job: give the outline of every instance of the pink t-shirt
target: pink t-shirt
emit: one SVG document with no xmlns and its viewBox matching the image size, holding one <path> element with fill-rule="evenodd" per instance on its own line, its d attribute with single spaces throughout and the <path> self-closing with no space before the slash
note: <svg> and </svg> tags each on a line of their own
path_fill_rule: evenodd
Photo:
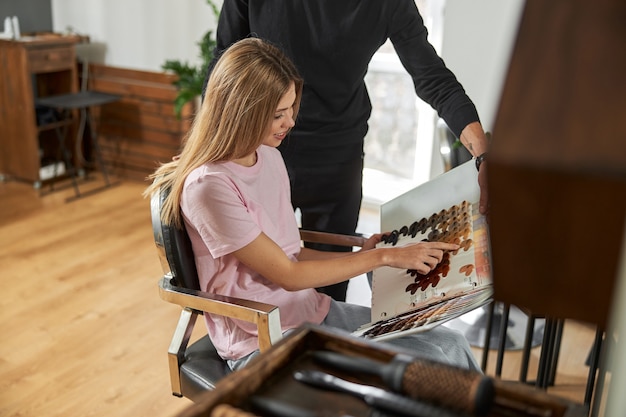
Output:
<svg viewBox="0 0 626 417">
<path fill-rule="evenodd" d="M 186 179 L 181 200 L 181 206 L 186 228 L 192 242 L 201 288 L 211 293 L 248 299 L 276 305 L 280 308 L 281 325 L 283 332 L 307 322 L 320 324 L 327 315 L 330 305 L 330 298 L 314 289 L 287 291 L 240 263 L 231 253 L 252 242 L 262 232 L 280 246 L 289 258 L 295 260 L 300 250 L 300 240 L 298 228 L 290 198 L 290 187 L 287 173 L 281 154 L 273 147 L 261 146 L 257 151 L 257 163 L 250 168 L 231 162 L 205 164 L 192 171 Z M 257 331 L 254 324 L 212 315 L 205 315 L 208 332 L 219 354 L 226 359 L 238 359 L 258 349 Z"/>
</svg>

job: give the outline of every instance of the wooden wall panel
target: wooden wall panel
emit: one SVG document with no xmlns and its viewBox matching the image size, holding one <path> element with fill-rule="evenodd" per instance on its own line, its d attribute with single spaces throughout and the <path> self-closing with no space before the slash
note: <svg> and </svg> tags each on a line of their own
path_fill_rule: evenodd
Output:
<svg viewBox="0 0 626 417">
<path fill-rule="evenodd" d="M 626 37 L 626 3 L 622 0 L 551 0 L 527 0 L 493 132 L 493 142 L 487 167 L 491 208 L 490 217 L 495 299 L 529 308 L 536 314 L 587 321 L 602 327 L 606 325 L 616 276 L 626 212 L 626 116 L 626 55 L 623 51 Z"/>
<path fill-rule="evenodd" d="M 176 89 L 172 84 L 176 76 L 164 73 L 135 70 L 92 64 L 90 70 L 90 88 L 96 90 L 123 96 L 119 101 L 103 106 L 100 110 L 98 133 L 98 142 L 101 147 L 106 166 L 113 175 L 125 179 L 143 181 L 161 163 L 169 161 L 179 150 L 183 138 L 190 126 L 194 110 L 192 105 L 186 106 L 180 119 L 174 115 L 173 102 L 177 93 Z"/>
</svg>

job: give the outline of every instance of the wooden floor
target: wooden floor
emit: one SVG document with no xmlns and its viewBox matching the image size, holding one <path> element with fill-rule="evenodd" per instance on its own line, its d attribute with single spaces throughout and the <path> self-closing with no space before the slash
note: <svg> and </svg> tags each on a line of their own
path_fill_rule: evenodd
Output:
<svg viewBox="0 0 626 417">
<path fill-rule="evenodd" d="M 69 188 L 42 196 L 29 184 L 14 182 L 0 182 L 0 269 L 3 275 L 0 303 L 0 416 L 40 417 L 45 416 L 174 416 L 190 404 L 188 400 L 174 397 L 170 393 L 166 352 L 178 314 L 178 308 L 159 300 L 156 283 L 161 272 L 152 236 L 148 201 L 140 197 L 145 184 L 123 182 L 107 190 L 70 202 L 64 200 L 74 192 Z M 554 393 L 582 403 L 587 372 L 584 362 L 593 339 L 593 329 L 581 324 L 567 322 Z M 519 352 L 507 352 L 504 363 L 503 379 L 518 379 Z M 531 364 L 531 376 L 539 354 L 536 347 Z M 488 373 L 492 372 L 495 359 L 490 359 Z M 84 184 L 85 189 L 95 184 Z M 475 353 L 480 361 L 480 350 Z"/>
<path fill-rule="evenodd" d="M 30 184 L 0 183 L 0 270 L 3 274 L 0 304 L 0 415 L 25 417 L 58 416 L 172 416 L 190 404 L 188 400 L 174 397 L 170 394 L 166 352 L 178 315 L 179 309 L 160 300 L 156 287 L 161 271 L 153 240 L 148 201 L 142 198 L 143 184 L 123 183 L 105 191 L 68 203 L 64 199 L 73 193 L 71 188 L 42 197 Z"/>
<path fill-rule="evenodd" d="M 583 404 L 589 369 L 585 364 L 588 354 L 592 348 L 595 334 L 595 328 L 586 324 L 572 321 L 565 321 L 555 380 L 555 384 L 547 389 L 549 393 Z M 507 350 L 504 355 L 501 378 L 507 380 L 520 381 L 520 367 L 522 359 L 522 350 Z M 541 350 L 541 345 L 532 349 L 529 363 L 527 379 L 529 384 L 536 380 L 537 372 Z M 489 350 L 486 374 L 494 376 L 498 353 L 494 350 Z M 482 349 L 473 348 L 476 357 L 480 363 L 482 356 Z"/>
</svg>

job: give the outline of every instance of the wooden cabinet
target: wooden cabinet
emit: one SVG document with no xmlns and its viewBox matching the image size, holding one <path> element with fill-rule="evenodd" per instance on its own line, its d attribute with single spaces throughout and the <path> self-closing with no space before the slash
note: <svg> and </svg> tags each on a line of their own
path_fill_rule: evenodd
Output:
<svg viewBox="0 0 626 417">
<path fill-rule="evenodd" d="M 626 34 L 626 3 L 622 0 L 564 0 L 552 1 L 530 0 L 526 3 L 493 131 L 493 144 L 489 154 L 488 179 L 490 205 L 490 231 L 493 259 L 494 296 L 497 300 L 531 309 L 535 314 L 586 321 L 606 329 L 619 266 L 626 211 L 626 153 L 624 149 L 626 125 L 626 82 L 626 54 L 622 53 Z"/>
<path fill-rule="evenodd" d="M 36 186 L 41 184 L 42 179 L 40 175 L 43 161 L 56 159 L 58 142 L 56 129 L 70 122 L 56 122 L 37 125 L 35 98 L 78 91 L 78 80 L 76 72 L 76 61 L 75 44 L 81 40 L 79 37 L 48 34 L 13 40 L 0 40 L 0 174 L 22 180 L 33 182 Z"/>
</svg>

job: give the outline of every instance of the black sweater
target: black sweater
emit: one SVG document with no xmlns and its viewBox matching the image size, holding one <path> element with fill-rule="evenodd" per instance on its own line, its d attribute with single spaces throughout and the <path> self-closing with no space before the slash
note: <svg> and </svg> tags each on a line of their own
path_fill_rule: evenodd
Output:
<svg viewBox="0 0 626 417">
<path fill-rule="evenodd" d="M 282 49 L 294 62 L 305 82 L 301 109 L 290 139 L 298 139 L 301 150 L 325 148 L 332 140 L 334 147 L 361 143 L 367 131 L 367 122 L 371 112 L 371 105 L 364 80 L 372 56 L 386 40 L 390 39 L 402 63 L 413 79 L 417 95 L 433 107 L 458 137 L 467 124 L 479 120 L 475 107 L 460 84 L 427 40 L 427 32 L 414 0 L 224 0 L 218 26 L 216 56 L 234 42 L 251 35 L 268 40 Z"/>
</svg>

